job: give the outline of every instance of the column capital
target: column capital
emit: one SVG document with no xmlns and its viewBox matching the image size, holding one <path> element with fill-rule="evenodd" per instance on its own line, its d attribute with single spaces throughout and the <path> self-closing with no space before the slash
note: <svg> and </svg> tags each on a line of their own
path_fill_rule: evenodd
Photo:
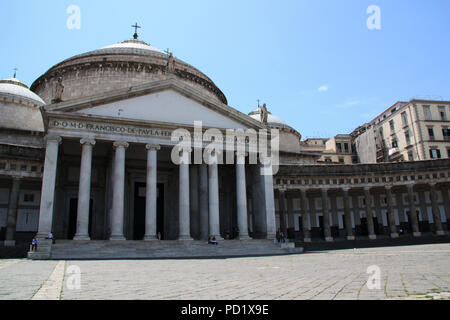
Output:
<svg viewBox="0 0 450 320">
<path fill-rule="evenodd" d="M 146 144 L 146 149 L 149 150 L 154 150 L 159 151 L 161 148 L 161 146 L 156 144 Z"/>
<path fill-rule="evenodd" d="M 391 191 L 393 186 L 391 185 L 386 185 L 384 186 L 386 190 Z"/>
<path fill-rule="evenodd" d="M 298 191 L 301 193 L 307 194 L 305 193 L 310 189 L 306 187 L 301 187 L 297 189 L 299 190 Z"/>
<path fill-rule="evenodd" d="M 113 148 L 115 149 L 121 147 L 125 148 L 125 149 L 129 147 L 129 143 L 125 141 L 115 141 L 113 144 Z"/>
<path fill-rule="evenodd" d="M 411 182 L 409 183 L 407 183 L 406 186 L 408 190 L 413 190 L 413 189 L 415 185 L 415 183 Z"/>
<path fill-rule="evenodd" d="M 363 187 L 364 191 L 366 191 L 370 192 L 371 188 L 372 187 L 366 186 Z"/>
<path fill-rule="evenodd" d="M 48 135 L 44 138 L 44 140 L 46 144 L 50 142 L 52 142 L 60 144 L 62 143 L 62 138 L 60 136 Z"/>
<path fill-rule="evenodd" d="M 350 187 L 342 187 L 341 189 L 344 193 L 348 193 L 350 191 Z"/>
<path fill-rule="evenodd" d="M 245 157 L 249 156 L 249 152 L 245 151 L 234 151 L 234 152 L 237 157 L 241 156 L 242 158 L 242 156 Z"/>
<path fill-rule="evenodd" d="M 94 146 L 96 144 L 96 140 L 95 139 L 87 138 L 83 138 L 80 140 L 80 144 L 83 145 L 89 145 Z"/>
</svg>

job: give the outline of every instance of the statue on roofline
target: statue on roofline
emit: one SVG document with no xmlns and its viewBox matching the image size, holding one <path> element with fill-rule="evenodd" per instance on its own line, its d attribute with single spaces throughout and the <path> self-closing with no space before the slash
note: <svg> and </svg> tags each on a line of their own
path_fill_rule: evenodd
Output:
<svg viewBox="0 0 450 320">
<path fill-rule="evenodd" d="M 260 112 L 261 119 L 261 123 L 264 123 L 262 124 L 267 125 L 268 117 L 268 112 L 266 106 L 266 104 L 262 104 L 264 105 L 261 108 L 261 114 Z"/>
</svg>

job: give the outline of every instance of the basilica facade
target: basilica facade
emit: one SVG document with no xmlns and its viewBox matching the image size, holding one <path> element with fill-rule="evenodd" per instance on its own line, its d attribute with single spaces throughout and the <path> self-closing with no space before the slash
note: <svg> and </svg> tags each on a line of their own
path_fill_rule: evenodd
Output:
<svg viewBox="0 0 450 320">
<path fill-rule="evenodd" d="M 33 83 L 30 88 L 15 78 L 0 81 L 0 234 L 6 246 L 30 239 L 35 235 L 44 239 L 50 232 L 58 239 L 78 241 L 173 240 L 201 240 L 212 236 L 222 239 L 274 239 L 278 231 L 297 241 L 333 241 L 337 238 L 354 240 L 360 237 L 375 239 L 379 236 L 397 237 L 405 232 L 419 238 L 423 233 L 446 234 L 450 217 L 449 187 L 450 163 L 449 159 L 376 164 L 331 164 L 321 161 L 322 153 L 305 146 L 298 131 L 260 106 L 247 115 L 228 105 L 226 97 L 210 78 L 189 64 L 136 38 L 75 56 L 55 65 Z M 261 132 L 268 132 L 269 150 L 276 149 L 277 159 L 263 159 L 262 153 L 252 148 L 247 137 L 241 149 L 238 142 L 229 143 L 220 142 L 222 151 L 207 148 L 220 136 L 226 137 L 230 129 L 256 133 L 256 139 L 261 139 Z M 197 130 L 208 139 L 182 147 L 185 136 L 174 140 L 174 132 L 182 130 L 187 136 L 195 136 Z M 180 161 L 174 163 L 174 153 Z"/>
</svg>

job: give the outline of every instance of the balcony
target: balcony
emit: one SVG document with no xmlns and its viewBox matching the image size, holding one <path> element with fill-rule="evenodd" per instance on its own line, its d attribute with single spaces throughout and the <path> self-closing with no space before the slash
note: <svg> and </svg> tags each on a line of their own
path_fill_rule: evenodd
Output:
<svg viewBox="0 0 450 320">
<path fill-rule="evenodd" d="M 396 147 L 394 148 L 389 149 L 388 155 L 391 156 L 401 151 L 398 149 L 400 148 Z"/>
</svg>

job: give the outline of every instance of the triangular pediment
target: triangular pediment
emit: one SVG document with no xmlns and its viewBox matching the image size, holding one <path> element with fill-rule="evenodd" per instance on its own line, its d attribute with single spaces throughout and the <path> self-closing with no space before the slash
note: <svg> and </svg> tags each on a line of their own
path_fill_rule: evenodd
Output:
<svg viewBox="0 0 450 320">
<path fill-rule="evenodd" d="M 185 85 L 174 79 L 158 82 L 136 88 L 132 88 L 124 92 L 116 92 L 99 97 L 93 97 L 79 101 L 70 101 L 51 107 L 48 111 L 60 111 L 76 114 L 92 116 L 135 120 L 177 124 L 188 126 L 193 126 L 195 121 L 202 121 L 202 127 L 238 129 L 258 128 L 260 124 L 248 116 L 207 96 Z"/>
</svg>

